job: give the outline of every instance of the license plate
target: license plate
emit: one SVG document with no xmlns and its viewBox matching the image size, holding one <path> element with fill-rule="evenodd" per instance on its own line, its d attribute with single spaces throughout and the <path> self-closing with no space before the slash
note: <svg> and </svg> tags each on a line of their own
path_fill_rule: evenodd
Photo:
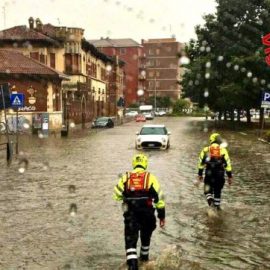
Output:
<svg viewBox="0 0 270 270">
<path fill-rule="evenodd" d="M 149 147 L 154 147 L 156 145 L 154 144 L 148 144 Z"/>
</svg>

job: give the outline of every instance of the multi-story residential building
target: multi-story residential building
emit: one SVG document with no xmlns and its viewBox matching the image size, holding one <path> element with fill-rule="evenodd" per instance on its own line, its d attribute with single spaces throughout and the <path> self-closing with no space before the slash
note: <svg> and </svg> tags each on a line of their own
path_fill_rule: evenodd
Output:
<svg viewBox="0 0 270 270">
<path fill-rule="evenodd" d="M 179 57 L 182 47 L 181 43 L 177 42 L 175 38 L 166 38 L 162 39 L 156 39 L 142 40 L 142 45 L 144 49 L 144 59 L 146 75 L 146 98 L 152 96 L 158 96 L 162 97 L 167 96 L 174 100 L 180 98 L 181 92 L 181 88 L 179 84 L 181 73 L 179 65 Z"/>
<path fill-rule="evenodd" d="M 70 121 L 83 126 L 88 122 L 91 122 L 95 116 L 107 115 L 110 107 L 109 101 L 115 105 L 122 94 L 123 85 L 117 90 L 117 94 L 113 97 L 108 97 L 111 92 L 108 88 L 110 79 L 109 75 L 117 69 L 117 74 L 122 76 L 122 66 L 110 57 L 99 51 L 95 47 L 85 40 L 83 35 L 84 30 L 80 28 L 68 27 L 56 27 L 50 24 L 43 25 L 39 19 L 34 20 L 31 16 L 29 19 L 29 27 L 25 26 L 16 26 L 6 30 L 0 31 L 0 47 L 10 50 L 21 51 L 24 55 L 28 56 L 58 71 L 68 75 L 69 81 L 63 82 L 61 92 L 62 98 L 61 109 L 63 116 L 63 124 L 67 126 Z"/>
<path fill-rule="evenodd" d="M 143 50 L 142 45 L 131 39 L 118 39 L 102 38 L 98 40 L 89 40 L 90 44 L 91 43 L 101 51 L 107 55 L 118 57 L 125 62 L 124 70 L 125 74 L 124 99 L 127 107 L 132 104 L 137 103 L 139 100 L 138 90 L 143 89 L 144 87 L 144 78 L 139 72 L 141 65 L 141 58 L 143 55 Z"/>
</svg>

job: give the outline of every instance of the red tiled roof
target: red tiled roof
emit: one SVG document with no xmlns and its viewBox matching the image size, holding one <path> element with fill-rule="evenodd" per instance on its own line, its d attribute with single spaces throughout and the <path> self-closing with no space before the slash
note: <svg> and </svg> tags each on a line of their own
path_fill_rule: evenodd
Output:
<svg viewBox="0 0 270 270">
<path fill-rule="evenodd" d="M 32 41 L 45 41 L 54 44 L 56 44 L 59 43 L 55 40 L 33 29 L 30 29 L 25 26 L 17 26 L 4 30 L 0 31 L 0 41 L 2 40 L 6 40 L 21 41 L 26 40 L 31 42 Z"/>
<path fill-rule="evenodd" d="M 0 49 L 0 74 L 17 74 L 49 76 L 61 78 L 68 78 L 65 75 L 35 60 L 23 55 L 23 54 L 17 51 L 11 50 L 6 50 Z"/>
<path fill-rule="evenodd" d="M 126 38 L 128 39 L 117 39 L 103 38 L 105 39 L 95 40 L 90 40 L 88 41 L 96 47 L 142 47 L 141 45 L 132 39 Z"/>
</svg>

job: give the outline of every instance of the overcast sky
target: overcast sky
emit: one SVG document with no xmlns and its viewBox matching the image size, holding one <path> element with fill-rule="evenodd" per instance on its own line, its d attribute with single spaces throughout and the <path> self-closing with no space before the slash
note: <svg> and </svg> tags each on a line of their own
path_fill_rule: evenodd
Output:
<svg viewBox="0 0 270 270">
<path fill-rule="evenodd" d="M 139 42 L 143 39 L 154 38 L 165 38 L 175 36 L 178 41 L 183 42 L 187 42 L 191 38 L 195 38 L 194 27 L 199 24 L 203 24 L 202 15 L 216 12 L 216 4 L 215 0 L 0 0 L 1 9 L 0 24 L 0 29 L 8 28 L 17 25 L 27 25 L 29 17 L 40 18 L 43 23 L 50 23 L 56 26 L 68 26 L 79 27 L 85 29 L 85 37 L 88 39 L 99 39 L 100 37 L 121 38 L 132 38 Z"/>
</svg>

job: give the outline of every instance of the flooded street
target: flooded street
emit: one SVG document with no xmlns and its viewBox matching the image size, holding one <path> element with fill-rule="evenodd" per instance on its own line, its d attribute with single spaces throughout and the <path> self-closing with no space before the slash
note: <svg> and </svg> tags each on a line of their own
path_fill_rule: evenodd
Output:
<svg viewBox="0 0 270 270">
<path fill-rule="evenodd" d="M 19 165 L 15 159 L 9 168 L 5 166 L 4 152 L 1 152 L 0 224 L 0 269 L 6 270 L 25 269 L 29 270 L 44 269 L 117 269 L 125 260 L 122 211 L 120 204 L 112 200 L 113 187 L 117 182 L 119 174 L 131 169 L 131 160 L 134 153 L 135 133 L 141 128 L 141 123 L 130 122 L 112 129 L 94 131 L 72 132 L 68 138 L 51 137 L 47 139 L 40 139 L 36 137 L 21 138 L 20 149 L 29 162 L 27 170 L 23 173 L 18 173 Z M 192 182 L 196 180 L 198 155 L 204 145 L 208 143 L 209 132 L 203 132 L 201 126 L 197 125 L 194 118 L 156 118 L 153 123 L 165 123 L 171 133 L 171 148 L 167 151 L 147 151 L 149 158 L 149 170 L 158 177 L 165 195 L 167 218 L 165 231 L 157 228 L 152 238 L 150 256 L 158 262 L 157 269 L 213 269 L 228 270 L 235 269 L 258 270 L 270 269 L 270 145 L 257 141 L 255 137 L 246 136 L 238 132 L 220 132 L 228 140 L 234 175 L 234 182 L 230 189 L 226 183 L 223 191 L 222 212 L 220 217 L 212 219 L 207 216 L 207 206 L 203 193 L 203 185 L 196 187 Z"/>
</svg>

